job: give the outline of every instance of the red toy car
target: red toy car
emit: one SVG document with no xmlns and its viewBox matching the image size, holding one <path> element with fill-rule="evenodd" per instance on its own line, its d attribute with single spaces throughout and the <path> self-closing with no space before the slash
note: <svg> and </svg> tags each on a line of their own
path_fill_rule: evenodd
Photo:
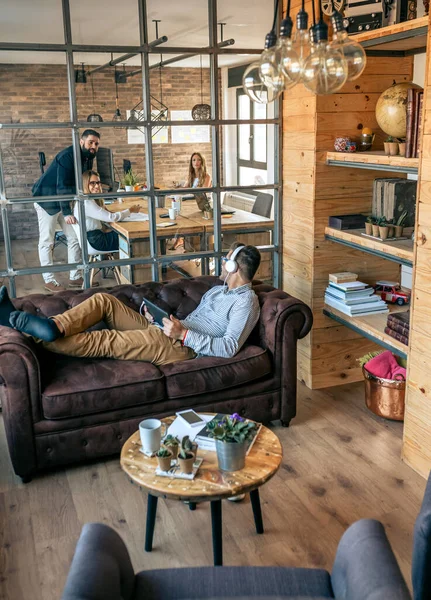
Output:
<svg viewBox="0 0 431 600">
<path fill-rule="evenodd" d="M 410 293 L 402 290 L 399 283 L 390 281 L 381 280 L 376 282 L 375 288 L 375 292 L 381 296 L 382 300 L 391 303 L 395 303 L 401 306 L 410 303 Z"/>
</svg>

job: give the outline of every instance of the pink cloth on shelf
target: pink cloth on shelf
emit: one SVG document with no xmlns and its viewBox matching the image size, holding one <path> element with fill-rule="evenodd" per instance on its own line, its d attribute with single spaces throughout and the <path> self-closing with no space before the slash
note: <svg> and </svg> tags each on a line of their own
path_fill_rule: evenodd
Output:
<svg viewBox="0 0 431 600">
<path fill-rule="evenodd" d="M 386 351 L 373 358 L 365 364 L 365 368 L 374 376 L 387 379 L 404 380 L 406 379 L 406 369 L 398 364 L 393 354 L 389 351 Z"/>
</svg>

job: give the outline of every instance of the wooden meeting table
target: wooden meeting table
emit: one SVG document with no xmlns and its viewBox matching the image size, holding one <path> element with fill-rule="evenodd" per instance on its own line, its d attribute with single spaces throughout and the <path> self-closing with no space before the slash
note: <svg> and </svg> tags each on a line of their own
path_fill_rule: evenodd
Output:
<svg viewBox="0 0 431 600">
<path fill-rule="evenodd" d="M 159 215 L 168 213 L 168 208 L 156 208 L 156 228 L 160 254 L 166 254 L 166 241 L 177 236 L 200 238 L 200 250 L 208 250 L 210 246 L 210 239 L 214 232 L 214 219 L 205 219 L 202 212 L 198 208 L 195 200 L 182 200 L 181 213 L 175 219 L 176 226 L 159 228 L 157 225 L 165 224 L 170 219 L 164 219 Z M 233 215 L 222 215 L 222 230 L 228 246 L 240 233 L 242 243 L 257 245 L 267 245 L 271 243 L 271 231 L 274 226 L 274 220 L 240 209 L 236 209 Z M 109 224 L 119 235 L 120 259 L 150 257 L 149 232 L 149 221 L 141 221 L 129 222 L 120 222 Z M 148 264 L 135 266 L 121 267 L 122 279 L 124 283 L 143 283 L 151 279 L 151 268 Z M 123 210 L 132 204 L 140 204 L 143 212 L 148 212 L 148 200 L 144 198 L 121 202 L 116 202 L 105 207 L 112 212 Z M 265 255 L 260 269 L 256 276 L 263 278 L 268 278 L 270 257 Z"/>
</svg>

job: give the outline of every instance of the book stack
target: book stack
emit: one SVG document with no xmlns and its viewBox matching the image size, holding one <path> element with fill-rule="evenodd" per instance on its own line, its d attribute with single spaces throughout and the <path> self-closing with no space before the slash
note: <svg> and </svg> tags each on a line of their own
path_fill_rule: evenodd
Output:
<svg viewBox="0 0 431 600">
<path fill-rule="evenodd" d="M 392 313 L 388 316 L 387 325 L 385 329 L 385 333 L 396 339 L 402 343 L 408 346 L 409 338 L 409 320 L 410 314 L 409 310 L 404 312 Z"/>
<path fill-rule="evenodd" d="M 338 283 L 330 281 L 325 293 L 325 303 L 330 306 L 350 316 L 355 317 L 384 313 L 388 312 L 387 304 L 375 293 L 373 287 L 369 286 L 365 283 L 358 281 L 354 281 Z"/>
<path fill-rule="evenodd" d="M 409 88 L 407 93 L 406 136 L 406 158 L 417 158 L 420 150 L 420 142 L 423 117 L 422 118 L 423 108 L 423 90 L 419 89 Z"/>
<path fill-rule="evenodd" d="M 375 217 L 380 217 L 385 216 L 387 220 L 393 220 L 395 224 L 403 212 L 407 210 L 407 216 L 404 222 L 404 227 L 413 227 L 415 223 L 415 217 L 417 186 L 417 181 L 398 178 L 376 178 L 373 183 L 373 190 L 372 213 Z"/>
</svg>

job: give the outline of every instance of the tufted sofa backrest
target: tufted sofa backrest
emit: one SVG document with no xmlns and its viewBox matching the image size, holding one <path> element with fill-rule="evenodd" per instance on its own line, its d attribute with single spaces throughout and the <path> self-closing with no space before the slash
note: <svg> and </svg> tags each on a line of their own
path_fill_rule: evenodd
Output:
<svg viewBox="0 0 431 600">
<path fill-rule="evenodd" d="M 204 293 L 214 286 L 223 284 L 221 280 L 213 276 L 203 276 L 190 279 L 176 279 L 165 283 L 153 282 L 137 285 L 122 285 L 104 290 L 94 289 L 79 291 L 73 291 L 69 290 L 52 295 L 38 294 L 33 294 L 14 300 L 15 307 L 19 310 L 24 310 L 33 314 L 38 314 L 50 317 L 64 312 L 80 303 L 92 295 L 103 291 L 113 295 L 134 310 L 139 311 L 143 298 L 147 297 L 168 312 L 173 312 L 179 319 L 183 319 L 197 307 Z M 267 293 L 275 289 L 271 286 L 263 285 L 259 282 L 254 282 L 253 288 L 258 295 L 261 305 Z M 283 291 L 279 293 L 287 296 Z"/>
</svg>

